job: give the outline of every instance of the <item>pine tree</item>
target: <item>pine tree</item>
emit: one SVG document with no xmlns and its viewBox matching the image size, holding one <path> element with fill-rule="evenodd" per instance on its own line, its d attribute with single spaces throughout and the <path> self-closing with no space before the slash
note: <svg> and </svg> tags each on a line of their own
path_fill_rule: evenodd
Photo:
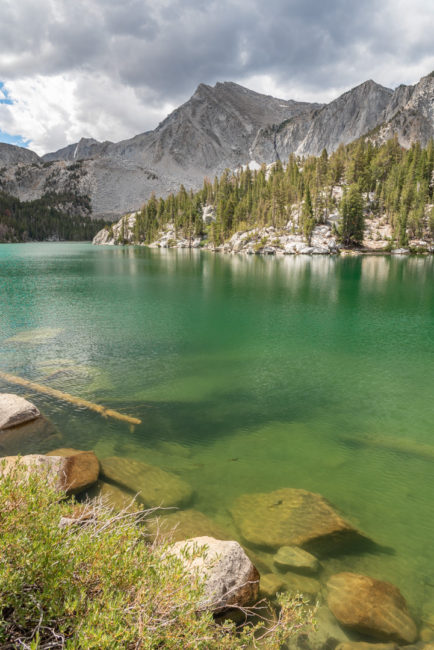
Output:
<svg viewBox="0 0 434 650">
<path fill-rule="evenodd" d="M 341 221 L 340 228 L 340 235 L 342 242 L 346 245 L 357 245 L 361 243 L 363 239 L 364 228 L 363 199 L 358 186 L 353 183 L 345 193 L 341 201 L 340 208 Z"/>
</svg>

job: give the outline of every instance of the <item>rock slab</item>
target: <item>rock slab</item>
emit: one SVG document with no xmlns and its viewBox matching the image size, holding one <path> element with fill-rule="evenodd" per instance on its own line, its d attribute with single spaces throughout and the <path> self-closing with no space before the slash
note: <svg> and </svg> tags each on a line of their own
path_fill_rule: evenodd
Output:
<svg viewBox="0 0 434 650">
<path fill-rule="evenodd" d="M 37 418 L 40 416 L 40 412 L 33 404 L 22 397 L 14 394 L 4 393 L 0 393 L 0 431 L 6 429 L 28 422 Z"/>
<path fill-rule="evenodd" d="M 259 547 L 277 549 L 283 546 L 297 546 L 321 555 L 326 555 L 335 551 L 341 547 L 356 543 L 366 538 L 338 514 L 325 498 L 320 495 L 305 490 L 292 488 L 283 488 L 269 493 L 245 494 L 236 499 L 231 510 L 233 518 L 246 542 Z"/>
<path fill-rule="evenodd" d="M 416 626 L 408 611 L 407 603 L 397 587 L 390 583 L 362 575 L 348 572 L 342 572 L 331 577 L 327 584 L 327 595 L 328 606 L 336 618 L 343 626 L 381 641 L 408 644 L 415 642 L 418 635 Z"/>
<path fill-rule="evenodd" d="M 289 570 L 312 574 L 317 573 L 319 569 L 319 562 L 315 556 L 297 547 L 283 546 L 278 550 L 273 559 L 275 565 L 279 568 L 285 570 Z"/>
<path fill-rule="evenodd" d="M 188 571 L 197 574 L 204 582 L 204 591 L 198 604 L 198 610 L 210 609 L 214 612 L 219 612 L 235 606 L 246 606 L 253 603 L 258 596 L 259 586 L 259 573 L 238 542 L 217 540 L 211 537 L 203 536 L 175 543 L 169 547 L 169 553 L 181 559 Z M 201 556 L 192 558 L 190 554 L 195 553 L 195 549 L 202 549 Z"/>
<path fill-rule="evenodd" d="M 120 485 L 137 494 L 139 499 L 149 508 L 163 506 L 167 507 L 184 505 L 192 499 L 192 489 L 187 483 L 178 477 L 157 467 L 143 463 L 133 459 L 117 457 L 108 457 L 101 462 L 103 476 L 109 481 Z"/>
</svg>

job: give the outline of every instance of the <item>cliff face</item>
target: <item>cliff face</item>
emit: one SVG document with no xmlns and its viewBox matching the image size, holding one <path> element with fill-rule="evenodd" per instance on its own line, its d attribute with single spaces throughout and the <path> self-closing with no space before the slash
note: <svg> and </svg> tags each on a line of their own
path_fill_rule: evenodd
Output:
<svg viewBox="0 0 434 650">
<path fill-rule="evenodd" d="M 152 192 L 163 196 L 178 189 L 180 184 L 196 189 L 201 186 L 204 176 L 212 177 L 227 168 L 236 168 L 251 161 L 270 163 L 278 158 L 285 159 L 293 152 L 300 155 L 319 154 L 325 147 L 330 153 L 342 143 L 347 143 L 365 134 L 378 141 L 396 134 L 402 145 L 407 147 L 417 139 L 424 145 L 434 134 L 434 74 L 429 74 L 414 86 L 400 86 L 394 91 L 368 80 L 326 105 L 283 100 L 257 93 L 230 82 L 218 83 L 213 87 L 201 84 L 191 98 L 165 119 L 156 129 L 118 143 L 100 142 L 88 138 L 40 158 L 32 152 L 12 145 L 0 145 L 0 188 L 24 200 L 41 197 L 46 191 L 74 191 L 91 196 L 93 216 L 111 219 L 138 209 Z"/>
</svg>

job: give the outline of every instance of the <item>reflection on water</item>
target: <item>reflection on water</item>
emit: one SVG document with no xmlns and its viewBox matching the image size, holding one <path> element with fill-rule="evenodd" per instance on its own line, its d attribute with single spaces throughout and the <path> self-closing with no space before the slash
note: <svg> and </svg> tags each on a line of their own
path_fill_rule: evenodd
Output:
<svg viewBox="0 0 434 650">
<path fill-rule="evenodd" d="M 142 419 L 142 424 L 130 433 L 128 426 L 41 395 L 30 395 L 53 424 L 18 440 L 3 440 L 0 453 L 10 453 L 13 446 L 25 453 L 62 447 L 93 448 L 100 457 L 122 456 L 154 464 L 183 478 L 195 489 L 194 507 L 237 536 L 228 510 L 235 496 L 246 493 L 296 486 L 321 493 L 388 552 L 338 558 L 325 563 L 325 574 L 347 567 L 395 582 L 415 607 L 434 607 L 434 588 L 424 579 L 434 565 L 432 502 L 434 488 L 432 422 L 434 303 L 433 258 L 360 257 L 348 258 L 289 256 L 278 258 L 136 248 L 96 248 L 86 244 L 0 245 L 0 370 L 41 382 Z M 26 337 L 26 331 L 56 329 L 54 337 Z M 17 391 L 16 387 L 0 384 L 0 390 Z"/>
</svg>

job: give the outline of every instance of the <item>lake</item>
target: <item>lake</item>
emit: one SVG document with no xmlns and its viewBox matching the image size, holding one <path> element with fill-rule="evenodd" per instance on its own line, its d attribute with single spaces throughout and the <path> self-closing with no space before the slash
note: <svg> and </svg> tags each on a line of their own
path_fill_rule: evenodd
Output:
<svg viewBox="0 0 434 650">
<path fill-rule="evenodd" d="M 0 370 L 48 385 L 143 420 L 133 431 L 127 424 L 0 380 L 0 390 L 27 395 L 60 430 L 62 438 L 45 439 L 35 435 L 21 442 L 21 453 L 45 452 L 60 446 L 94 450 L 99 458 L 116 455 L 155 464 L 178 474 L 195 489 L 194 507 L 238 535 L 227 509 L 238 495 L 292 486 L 321 493 L 348 519 L 378 543 L 378 552 L 336 557 L 324 562 L 324 575 L 347 568 L 392 581 L 401 589 L 415 612 L 434 605 L 434 440 L 433 436 L 434 258 L 393 256 L 323 257 L 296 256 L 274 257 L 223 255 L 198 251 L 154 250 L 138 247 L 94 247 L 86 243 L 51 243 L 0 245 Z"/>
</svg>

